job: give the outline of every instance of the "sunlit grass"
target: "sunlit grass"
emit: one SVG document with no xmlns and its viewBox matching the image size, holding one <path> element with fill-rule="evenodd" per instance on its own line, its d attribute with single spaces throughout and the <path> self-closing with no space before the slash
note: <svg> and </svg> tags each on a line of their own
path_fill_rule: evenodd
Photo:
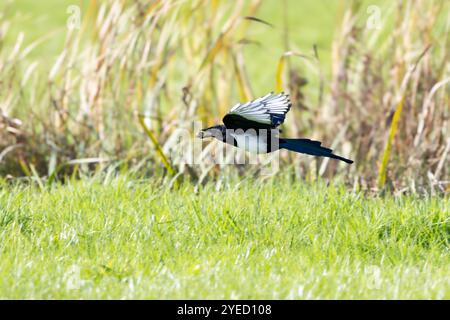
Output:
<svg viewBox="0 0 450 320">
<path fill-rule="evenodd" d="M 402 2 L 384 1 L 273 0 L 223 1 L 120 1 L 16 0 L 0 4 L 0 41 L 0 123 L 0 298 L 401 298 L 450 299 L 449 244 L 450 239 L 449 166 L 450 146 L 449 131 L 448 3 L 439 1 Z M 294 104 L 282 129 L 285 136 L 315 138 L 356 162 L 351 166 L 305 156 L 280 155 L 280 171 L 272 178 L 257 176 L 261 168 L 256 166 L 205 166 L 209 152 L 197 160 L 198 166 L 182 166 L 173 152 L 186 150 L 174 143 L 177 131 L 200 119 L 206 125 L 219 122 L 231 104 L 273 91 L 288 91 Z M 69 5 L 80 5 L 84 28 L 70 31 L 66 26 Z M 379 5 L 382 16 L 380 29 L 367 29 L 368 5 Z M 411 64 L 420 62 L 403 89 L 401 84 Z M 44 41 L 34 48 L 26 47 L 40 38 Z M 399 108 L 398 98 L 404 96 L 404 107 Z"/>
<path fill-rule="evenodd" d="M 179 190 L 170 190 L 159 182 L 125 177 L 75 181 L 43 191 L 33 186 L 0 186 L 0 298 L 315 298 L 431 298 L 450 299 L 449 242 L 449 199 L 430 197 L 373 197 L 347 191 L 344 187 L 322 184 L 307 184 L 280 176 L 262 183 L 251 180 L 226 182 L 219 189 L 210 182 L 196 192 L 190 183 L 181 184 Z"/>
</svg>

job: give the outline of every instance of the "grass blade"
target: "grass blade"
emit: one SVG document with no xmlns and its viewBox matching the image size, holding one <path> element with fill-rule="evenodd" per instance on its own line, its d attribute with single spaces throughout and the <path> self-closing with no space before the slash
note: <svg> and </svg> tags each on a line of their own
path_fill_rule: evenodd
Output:
<svg viewBox="0 0 450 320">
<path fill-rule="evenodd" d="M 400 101 L 397 105 L 391 124 L 389 134 L 383 154 L 382 161 L 378 178 L 378 186 L 380 189 L 384 187 L 386 182 L 386 175 L 389 157 L 391 152 L 391 146 L 398 128 L 398 124 L 403 108 L 405 99 L 405 95 L 403 95 Z"/>
<path fill-rule="evenodd" d="M 165 155 L 160 145 L 155 136 L 145 123 L 145 121 L 144 117 L 140 116 L 138 116 L 139 122 L 144 131 L 148 137 L 149 137 L 153 144 L 155 148 L 157 154 L 160 158 L 165 167 L 171 176 L 175 176 L 176 172 L 169 162 L 169 161 Z"/>
<path fill-rule="evenodd" d="M 279 92 L 283 91 L 283 77 L 286 59 L 290 56 L 296 56 L 300 57 L 305 58 L 307 59 L 308 57 L 302 54 L 296 52 L 290 51 L 283 53 L 278 62 L 276 74 L 276 91 Z"/>
</svg>

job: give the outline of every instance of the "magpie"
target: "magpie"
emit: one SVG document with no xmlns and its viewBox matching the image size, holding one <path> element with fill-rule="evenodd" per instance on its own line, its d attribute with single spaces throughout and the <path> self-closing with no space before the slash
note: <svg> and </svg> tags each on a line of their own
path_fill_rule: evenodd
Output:
<svg viewBox="0 0 450 320">
<path fill-rule="evenodd" d="M 334 154 L 331 149 L 321 146 L 321 142 L 308 139 L 291 139 L 279 137 L 280 130 L 278 128 L 284 121 L 287 113 L 290 109 L 292 105 L 287 94 L 283 92 L 276 94 L 272 92 L 264 96 L 245 103 L 238 103 L 232 107 L 228 114 L 223 117 L 223 125 L 218 125 L 203 129 L 197 135 L 200 139 L 211 137 L 254 153 L 269 153 L 281 149 L 285 149 L 296 152 L 316 156 L 326 157 L 343 161 L 349 164 L 353 163 L 353 161 Z"/>
</svg>

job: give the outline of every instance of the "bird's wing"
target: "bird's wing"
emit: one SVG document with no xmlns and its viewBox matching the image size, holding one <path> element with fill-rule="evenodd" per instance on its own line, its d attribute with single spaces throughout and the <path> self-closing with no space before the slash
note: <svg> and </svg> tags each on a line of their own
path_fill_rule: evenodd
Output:
<svg viewBox="0 0 450 320">
<path fill-rule="evenodd" d="M 229 129 L 235 129 L 240 128 L 244 129 L 253 128 L 257 129 L 262 128 L 268 129 L 277 127 L 284 122 L 285 116 L 291 106 L 288 94 L 282 93 L 275 95 L 272 93 L 267 94 L 267 95 L 246 103 L 241 104 L 237 103 L 223 119 L 225 126 Z"/>
</svg>

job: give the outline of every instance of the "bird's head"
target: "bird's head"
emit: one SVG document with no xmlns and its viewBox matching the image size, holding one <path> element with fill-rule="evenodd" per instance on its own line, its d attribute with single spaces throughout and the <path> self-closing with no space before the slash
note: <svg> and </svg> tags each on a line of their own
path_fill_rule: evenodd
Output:
<svg viewBox="0 0 450 320">
<path fill-rule="evenodd" d="M 224 138 L 224 132 L 225 127 L 222 125 L 219 125 L 215 126 L 203 129 L 197 134 L 197 137 L 202 139 L 211 137 L 214 138 L 221 140 L 225 139 Z"/>
</svg>

